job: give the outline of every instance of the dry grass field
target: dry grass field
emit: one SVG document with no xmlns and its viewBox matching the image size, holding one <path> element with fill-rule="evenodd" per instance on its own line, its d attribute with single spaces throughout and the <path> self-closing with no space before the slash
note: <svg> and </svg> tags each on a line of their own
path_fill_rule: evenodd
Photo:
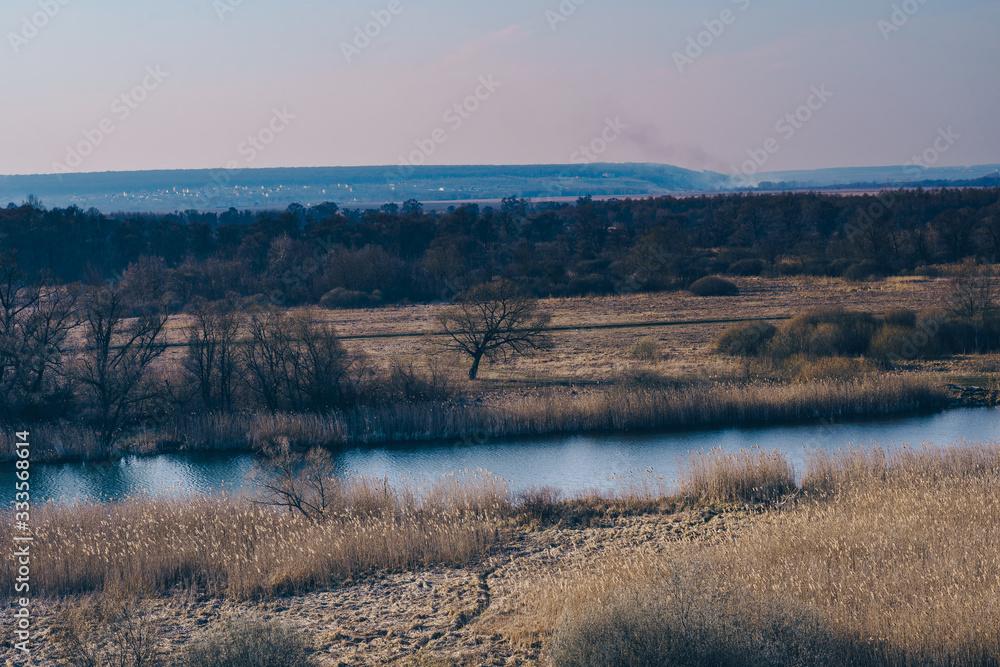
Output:
<svg viewBox="0 0 1000 667">
<path fill-rule="evenodd" d="M 632 364 L 626 352 L 635 341 L 650 335 L 661 344 L 665 359 L 657 366 L 667 373 L 723 372 L 732 365 L 709 355 L 714 341 L 730 322 L 753 318 L 787 318 L 817 308 L 838 306 L 850 310 L 879 313 L 894 308 L 924 309 L 939 306 L 948 287 L 948 279 L 915 277 L 860 283 L 834 278 L 768 278 L 746 277 L 732 279 L 741 289 L 739 297 L 698 297 L 685 292 L 626 294 L 621 296 L 542 299 L 539 309 L 552 315 L 553 348 L 503 365 L 485 366 L 481 376 L 484 380 L 520 384 L 562 384 L 607 382 Z M 332 322 L 348 344 L 384 366 L 397 357 L 419 364 L 438 351 L 433 334 L 439 330 L 435 317 L 448 305 L 433 304 L 350 310 L 313 310 L 315 318 Z M 187 317 L 173 317 L 168 328 L 168 341 L 183 344 Z M 447 365 L 464 365 L 464 361 L 446 357 Z M 717 323 L 684 324 L 714 319 Z M 464 376 L 459 368 L 454 376 L 458 381 Z M 667 326 L 648 323 L 677 323 Z"/>
</svg>

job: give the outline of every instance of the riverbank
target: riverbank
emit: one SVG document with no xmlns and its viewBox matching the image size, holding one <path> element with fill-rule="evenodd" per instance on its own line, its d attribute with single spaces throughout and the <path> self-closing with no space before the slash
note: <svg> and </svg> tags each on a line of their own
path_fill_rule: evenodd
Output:
<svg viewBox="0 0 1000 667">
<path fill-rule="evenodd" d="M 336 448 L 396 443 L 449 441 L 479 443 L 492 439 L 579 433 L 628 432 L 721 426 L 777 424 L 820 419 L 837 420 L 928 412 L 984 399 L 982 392 L 958 397 L 934 375 L 883 373 L 845 380 L 830 379 L 798 383 L 677 379 L 646 372 L 626 376 L 610 387 L 542 388 L 517 393 L 503 392 L 448 401 L 395 404 L 322 414 L 265 414 L 221 413 L 184 415 L 126 438 L 112 451 L 102 450 L 94 432 L 74 424 L 43 425 L 33 428 L 33 460 L 40 462 L 117 458 L 129 454 L 149 455 L 175 451 L 253 451 L 282 440 L 298 447 Z M 14 444 L 10 441 L 2 455 L 12 459 Z M 985 399 L 996 400 L 996 392 L 986 392 Z"/>
</svg>

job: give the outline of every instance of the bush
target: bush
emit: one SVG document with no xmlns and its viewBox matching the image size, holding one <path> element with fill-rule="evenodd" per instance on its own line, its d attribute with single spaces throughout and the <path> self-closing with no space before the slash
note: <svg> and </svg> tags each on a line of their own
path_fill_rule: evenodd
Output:
<svg viewBox="0 0 1000 667">
<path fill-rule="evenodd" d="M 728 273 L 740 276 L 759 276 L 763 271 L 765 267 L 764 261 L 760 259 L 744 259 L 736 262 L 729 266 Z"/>
<path fill-rule="evenodd" d="M 380 292 L 376 291 L 371 294 L 359 291 L 349 290 L 341 287 L 337 287 L 325 294 L 319 301 L 320 306 L 327 309 L 341 309 L 364 308 L 376 306 L 380 304 L 382 300 Z"/>
<path fill-rule="evenodd" d="M 639 339 L 628 348 L 628 357 L 637 360 L 651 362 L 656 362 L 662 360 L 662 354 L 659 342 L 653 338 L 648 336 Z"/>
<path fill-rule="evenodd" d="M 307 641 L 301 634 L 283 624 L 250 617 L 228 621 L 221 629 L 203 635 L 192 642 L 185 650 L 181 664 L 187 667 L 312 667 L 318 664 L 311 656 Z"/>
<path fill-rule="evenodd" d="M 850 312 L 840 309 L 825 309 L 794 317 L 781 327 L 766 351 L 772 356 L 779 359 L 801 354 L 816 356 L 860 356 L 865 354 L 878 327 L 878 323 L 871 314 Z"/>
<path fill-rule="evenodd" d="M 429 364 L 426 371 L 418 370 L 412 362 L 395 359 L 391 363 L 388 375 L 377 387 L 378 398 L 384 401 L 398 400 L 410 403 L 436 401 L 444 401 L 455 396 L 456 391 L 448 377 L 436 363 Z"/>
<path fill-rule="evenodd" d="M 825 357 L 817 359 L 812 359 L 801 357 L 794 357 L 786 362 L 789 376 L 796 382 L 807 382 L 825 380 L 849 381 L 874 372 L 877 370 L 871 363 L 862 359 L 839 357 Z"/>
<path fill-rule="evenodd" d="M 842 276 L 852 264 L 851 260 L 844 258 L 840 258 L 831 261 L 826 269 L 829 276 Z"/>
<path fill-rule="evenodd" d="M 58 651 L 64 654 L 60 663 L 81 667 L 95 667 L 107 665 L 118 667 L 157 667 L 163 664 L 160 655 L 160 631 L 153 616 L 150 604 L 141 600 L 122 586 L 112 592 L 94 596 L 68 608 L 59 614 L 52 635 Z"/>
<path fill-rule="evenodd" d="M 869 260 L 850 265 L 843 273 L 843 277 L 851 281 L 866 281 L 883 274 L 882 268 L 876 262 Z"/>
<path fill-rule="evenodd" d="M 614 286 L 608 275 L 592 273 L 584 276 L 573 278 L 568 285 L 567 292 L 570 295 L 602 295 L 614 292 Z"/>
<path fill-rule="evenodd" d="M 801 261 L 783 260 L 776 266 L 776 272 L 780 275 L 801 275 L 804 271 L 804 265 Z"/>
<path fill-rule="evenodd" d="M 718 353 L 734 356 L 759 356 L 776 333 L 777 329 L 773 324 L 763 322 L 733 324 L 723 332 L 716 341 L 715 348 Z"/>
<path fill-rule="evenodd" d="M 872 340 L 868 355 L 885 366 L 890 366 L 897 361 L 904 359 L 910 359 L 924 356 L 928 351 L 926 347 L 921 348 L 916 345 L 916 329 L 899 326 L 886 326 L 879 330 Z"/>
<path fill-rule="evenodd" d="M 697 296 L 705 297 L 720 296 L 734 296 L 739 294 L 739 288 L 732 282 L 716 276 L 709 276 L 696 281 L 688 288 L 691 293 Z"/>
<path fill-rule="evenodd" d="M 917 315 L 913 310 L 901 308 L 887 310 L 882 317 L 883 322 L 888 326 L 910 328 L 915 327 Z"/>
</svg>

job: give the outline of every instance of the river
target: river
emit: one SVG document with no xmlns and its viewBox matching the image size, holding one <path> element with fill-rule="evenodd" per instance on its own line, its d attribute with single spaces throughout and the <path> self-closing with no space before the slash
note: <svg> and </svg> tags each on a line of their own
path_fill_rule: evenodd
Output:
<svg viewBox="0 0 1000 667">
<path fill-rule="evenodd" d="M 800 473 L 804 468 L 806 448 L 832 450 L 846 446 L 952 444 L 958 441 L 983 442 L 1000 437 L 1000 408 L 970 408 L 905 418 L 828 423 L 676 431 L 651 433 L 570 435 L 461 444 L 449 442 L 356 448 L 342 451 L 336 457 L 342 474 L 363 474 L 396 481 L 402 476 L 430 479 L 466 470 L 485 469 L 509 481 L 513 489 L 548 485 L 570 491 L 614 486 L 612 478 L 647 469 L 669 481 L 676 477 L 678 460 L 684 460 L 689 452 L 719 448 L 730 452 L 753 447 L 784 452 Z M 246 475 L 255 467 L 255 456 L 243 453 L 177 453 L 146 457 L 128 457 L 118 462 L 39 464 L 31 465 L 32 500 L 69 501 L 84 498 L 104 500 L 136 493 L 163 494 L 187 494 L 247 488 Z M 6 506 L 14 499 L 14 463 L 4 464 L 1 495 Z"/>
</svg>

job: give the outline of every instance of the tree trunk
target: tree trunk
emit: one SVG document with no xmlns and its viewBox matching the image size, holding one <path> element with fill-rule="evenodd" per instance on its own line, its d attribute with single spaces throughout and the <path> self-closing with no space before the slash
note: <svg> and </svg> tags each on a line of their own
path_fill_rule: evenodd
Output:
<svg viewBox="0 0 1000 667">
<path fill-rule="evenodd" d="M 475 380 L 477 376 L 480 363 L 481 361 L 482 355 L 481 353 L 474 356 L 473 364 L 470 370 L 469 375 L 469 380 Z"/>
</svg>

